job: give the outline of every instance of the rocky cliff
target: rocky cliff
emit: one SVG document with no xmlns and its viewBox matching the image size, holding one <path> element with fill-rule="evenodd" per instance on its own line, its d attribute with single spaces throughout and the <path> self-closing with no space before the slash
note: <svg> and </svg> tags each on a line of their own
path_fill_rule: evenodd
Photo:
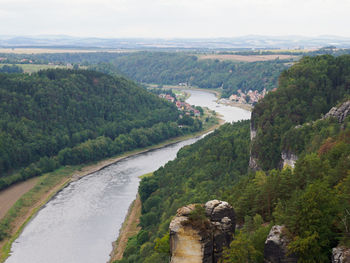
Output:
<svg viewBox="0 0 350 263">
<path fill-rule="evenodd" d="M 191 220 L 192 216 L 197 208 L 194 204 L 183 207 L 177 210 L 177 214 L 171 222 L 170 225 L 170 239 L 171 263 L 216 263 L 220 257 L 224 247 L 229 245 L 232 239 L 235 229 L 235 213 L 232 207 L 227 202 L 215 200 L 212 200 L 201 206 L 204 214 L 200 224 Z"/>
<path fill-rule="evenodd" d="M 339 123 L 340 123 L 344 122 L 345 118 L 349 115 L 350 115 L 350 100 L 349 100 L 345 102 L 338 107 L 334 107 L 322 118 L 327 118 L 332 117 L 337 119 Z"/>
</svg>

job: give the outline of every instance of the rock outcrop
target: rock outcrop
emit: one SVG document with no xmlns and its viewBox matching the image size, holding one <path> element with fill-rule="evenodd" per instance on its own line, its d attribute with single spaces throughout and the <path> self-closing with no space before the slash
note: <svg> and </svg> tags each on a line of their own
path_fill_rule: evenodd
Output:
<svg viewBox="0 0 350 263">
<path fill-rule="evenodd" d="M 205 227 L 194 226 L 188 218 L 195 209 L 195 204 L 189 205 L 178 209 L 177 214 L 171 222 L 170 225 L 170 239 L 171 263 L 216 263 L 220 257 L 225 246 L 229 246 L 235 230 L 235 214 L 233 208 L 227 202 L 215 200 L 208 201 L 203 207 L 205 212 Z"/>
<path fill-rule="evenodd" d="M 295 154 L 291 152 L 285 151 L 284 150 L 281 154 L 282 162 L 283 160 L 282 167 L 282 168 L 288 166 L 292 168 L 296 167 L 295 166 L 296 161 L 298 160 L 298 156 Z"/>
<path fill-rule="evenodd" d="M 289 241 L 283 234 L 283 230 L 284 226 L 275 225 L 271 229 L 267 238 L 265 242 L 264 251 L 264 261 L 267 263 L 295 263 L 297 262 L 297 258 L 294 254 L 288 255 L 288 251 L 287 247 L 289 243 Z"/>
<path fill-rule="evenodd" d="M 323 117 L 324 119 L 327 118 L 332 117 L 337 119 L 339 123 L 340 123 L 344 122 L 345 118 L 349 115 L 350 115 L 350 100 L 349 100 L 345 102 L 338 107 L 334 107 Z"/>
<path fill-rule="evenodd" d="M 254 138 L 255 140 L 256 134 L 257 136 L 257 131 L 256 130 L 253 126 L 251 122 L 250 127 L 250 138 L 252 142 Z"/>
<path fill-rule="evenodd" d="M 251 150 L 250 151 L 249 168 L 254 171 L 260 170 L 258 163 L 257 158 L 253 156 Z M 251 146 L 254 139 L 255 139 L 257 135 L 257 131 L 251 121 L 250 128 L 250 132 Z"/>
<path fill-rule="evenodd" d="M 347 248 L 343 246 L 339 246 L 337 247 L 332 249 L 332 263 L 350 263 L 350 248 Z"/>
</svg>

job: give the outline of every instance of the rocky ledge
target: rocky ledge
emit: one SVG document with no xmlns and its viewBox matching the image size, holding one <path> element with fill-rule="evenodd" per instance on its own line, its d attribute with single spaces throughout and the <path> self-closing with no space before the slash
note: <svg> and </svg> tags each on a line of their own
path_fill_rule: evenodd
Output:
<svg viewBox="0 0 350 263">
<path fill-rule="evenodd" d="M 229 246 L 235 230 L 235 213 L 231 205 L 226 202 L 217 200 L 207 201 L 206 205 L 199 205 L 204 209 L 205 217 L 202 226 L 199 226 L 191 222 L 190 217 L 193 212 L 196 208 L 196 205 L 194 204 L 179 208 L 176 215 L 170 224 L 170 239 L 171 263 L 217 263 L 225 246 Z"/>
</svg>

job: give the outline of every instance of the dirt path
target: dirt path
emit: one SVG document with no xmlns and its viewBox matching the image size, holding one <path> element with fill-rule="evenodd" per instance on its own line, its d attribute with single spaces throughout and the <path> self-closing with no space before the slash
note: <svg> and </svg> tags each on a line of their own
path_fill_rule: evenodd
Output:
<svg viewBox="0 0 350 263">
<path fill-rule="evenodd" d="M 0 191 L 0 219 L 2 219 L 7 212 L 12 206 L 23 194 L 27 192 L 35 186 L 39 178 L 35 177 L 30 179 L 23 182 L 18 183 L 4 190 Z"/>
<path fill-rule="evenodd" d="M 138 226 L 141 214 L 141 201 L 138 195 L 135 201 L 134 201 L 130 207 L 126 218 L 120 230 L 119 236 L 117 240 L 113 245 L 113 250 L 111 254 L 111 257 L 110 262 L 112 262 L 116 260 L 121 260 L 127 244 L 128 239 L 138 233 L 140 229 L 140 227 Z"/>
</svg>

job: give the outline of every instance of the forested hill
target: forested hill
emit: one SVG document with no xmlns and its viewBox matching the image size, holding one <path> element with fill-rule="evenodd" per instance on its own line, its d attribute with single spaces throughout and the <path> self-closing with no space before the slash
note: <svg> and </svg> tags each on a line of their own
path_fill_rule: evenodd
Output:
<svg viewBox="0 0 350 263">
<path fill-rule="evenodd" d="M 186 83 L 203 88 L 211 88 L 213 89 L 222 88 L 222 96 L 227 97 L 234 93 L 240 88 L 244 91 L 253 90 L 261 91 L 265 88 L 269 90 L 277 87 L 277 80 L 280 73 L 287 68 L 286 61 L 280 60 L 247 63 L 247 62 L 222 61 L 210 59 L 198 59 L 197 55 L 192 55 L 184 53 L 166 52 L 137 52 L 117 57 L 110 61 L 115 67 L 114 71 L 118 71 L 136 81 L 147 83 L 178 85 L 180 83 Z M 108 72 L 113 71 L 107 64 L 100 64 L 92 68 Z"/>
<path fill-rule="evenodd" d="M 256 105 L 252 113 L 252 127 L 258 133 L 252 147 L 252 155 L 257 158 L 259 166 L 264 169 L 268 169 L 277 168 L 281 161 L 281 152 L 288 149 L 283 149 L 282 144 L 282 138 L 287 131 L 301 124 L 319 119 L 341 100 L 350 96 L 350 55 L 346 55 L 335 57 L 328 55 L 313 57 L 305 57 L 298 63 L 281 74 L 279 81 L 279 89 L 275 92 L 271 92 L 261 101 Z"/>
<path fill-rule="evenodd" d="M 187 131 L 199 129 L 201 125 L 196 121 L 187 130 L 178 128 L 177 122 L 179 114 L 175 106 L 135 85 L 134 83 L 123 78 L 115 78 L 98 72 L 81 70 L 62 70 L 57 69 L 42 71 L 32 75 L 22 74 L 0 74 L 0 189 L 15 181 L 22 180 L 54 169 L 60 165 L 71 164 L 76 164 L 93 161 L 139 147 L 144 147 L 181 134 Z M 13 172 L 20 171 L 14 176 L 10 176 Z M 17 168 L 26 168 L 19 171 Z"/>
<path fill-rule="evenodd" d="M 140 183 L 139 192 L 142 203 L 142 214 L 140 219 L 141 231 L 129 240 L 122 260 L 115 262 L 124 263 L 138 262 L 151 263 L 169 262 L 169 223 L 176 213 L 176 209 L 191 203 L 204 203 L 212 199 L 227 200 L 236 211 L 236 221 L 240 227 L 236 233 L 230 247 L 225 250 L 221 262 L 230 263 L 241 262 L 296 262 L 288 259 L 289 255 L 297 256 L 299 262 L 331 262 L 332 248 L 341 247 L 350 248 L 349 214 L 350 208 L 350 116 L 343 118 L 349 112 L 350 56 L 335 57 L 327 56 L 312 58 L 306 58 L 282 74 L 280 91 L 269 94 L 254 110 L 253 127 L 257 129 L 256 139 L 262 136 L 261 148 L 253 148 L 266 160 L 270 161 L 263 170 L 255 171 L 248 169 L 250 145 L 249 121 L 223 125 L 217 131 L 194 144 L 180 150 L 176 159 L 154 172 L 153 176 L 143 178 Z M 273 166 L 273 159 L 269 160 L 270 149 L 277 152 L 276 157 L 281 158 L 281 145 L 292 150 L 299 155 L 294 168 L 287 166 L 282 169 Z M 268 234 L 273 225 L 283 226 L 283 242 L 275 235 L 275 261 L 265 258 L 272 255 L 264 252 L 265 242 Z M 343 109 L 344 116 L 340 119 L 328 114 L 326 118 L 319 118 L 333 106 Z"/>
</svg>

